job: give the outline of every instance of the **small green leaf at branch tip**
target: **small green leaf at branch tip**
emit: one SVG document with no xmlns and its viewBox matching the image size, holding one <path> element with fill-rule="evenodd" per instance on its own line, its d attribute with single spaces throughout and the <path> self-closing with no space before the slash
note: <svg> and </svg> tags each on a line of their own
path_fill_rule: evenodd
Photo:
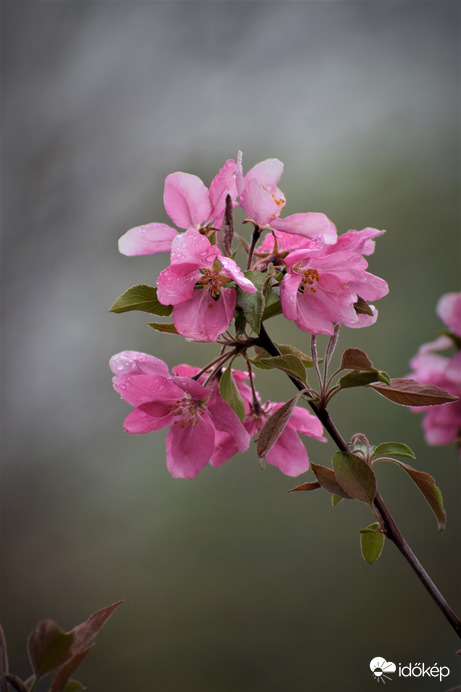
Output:
<svg viewBox="0 0 461 692">
<path fill-rule="evenodd" d="M 170 323 L 148 323 L 148 326 L 160 332 L 170 334 L 174 334 L 178 335 L 178 333 L 174 324 Z"/>
<path fill-rule="evenodd" d="M 63 691 L 64 692 L 79 692 L 88 689 L 84 686 L 79 682 L 75 680 L 69 680 L 66 685 Z"/>
<path fill-rule="evenodd" d="M 269 417 L 259 435 L 257 443 L 257 456 L 261 458 L 265 457 L 282 433 L 300 397 L 305 390 L 302 390 L 279 408 Z"/>
<path fill-rule="evenodd" d="M 362 556 L 368 564 L 373 564 L 380 556 L 382 552 L 385 540 L 385 535 L 380 531 L 380 527 L 378 523 L 373 523 L 366 528 L 360 530 L 360 539 Z"/>
<path fill-rule="evenodd" d="M 313 367 L 313 362 L 312 358 L 293 346 L 285 344 L 274 343 L 275 345 L 282 355 L 286 355 L 291 354 L 296 356 L 303 364 L 307 368 Z M 321 362 L 320 358 L 318 362 Z"/>
<path fill-rule="evenodd" d="M 144 285 L 137 285 L 132 287 L 125 292 L 114 302 L 109 311 L 119 314 L 130 311 L 137 310 L 161 316 L 169 316 L 174 308 L 170 305 L 164 305 L 160 303 L 157 297 L 157 288 Z"/>
<path fill-rule="evenodd" d="M 423 384 L 411 378 L 392 378 L 389 385 L 384 384 L 369 384 L 370 388 L 394 403 L 405 406 L 423 406 L 440 405 L 446 403 L 450 403 L 458 400 L 458 398 L 442 389 L 433 385 Z"/>
<path fill-rule="evenodd" d="M 306 371 L 304 366 L 300 359 L 296 355 L 290 354 L 283 355 L 265 358 L 261 358 L 260 362 L 264 365 L 281 370 L 304 383 L 306 383 Z"/>
<path fill-rule="evenodd" d="M 288 492 L 307 491 L 309 491 L 317 489 L 323 486 L 317 481 L 313 481 L 311 482 L 307 482 L 303 483 L 296 487 L 289 490 Z"/>
<path fill-rule="evenodd" d="M 406 445 L 402 443 L 392 442 L 386 442 L 378 445 L 373 449 L 371 457 L 372 459 L 376 457 L 383 456 L 392 455 L 410 458 L 415 459 L 416 457 L 413 451 Z"/>
<path fill-rule="evenodd" d="M 364 386 L 368 385 L 373 382 L 382 382 L 389 385 L 390 379 L 386 373 L 374 369 L 365 371 L 357 370 L 353 370 L 344 375 L 339 379 L 338 383 L 341 389 Z"/>
<path fill-rule="evenodd" d="M 371 468 L 363 459 L 356 455 L 339 451 L 333 455 L 332 461 L 335 474 L 338 482 L 345 491 L 353 498 L 366 503 L 371 506 L 377 491 L 376 480 L 375 476 Z"/>
<path fill-rule="evenodd" d="M 219 385 L 221 397 L 228 403 L 239 418 L 242 421 L 245 414 L 245 408 L 244 403 L 241 397 L 232 374 L 231 366 L 228 366 L 224 371 L 220 379 Z"/>
<path fill-rule="evenodd" d="M 333 508 L 334 507 L 344 500 L 345 498 L 338 496 L 340 495 L 334 494 L 333 493 L 331 500 Z"/>
</svg>

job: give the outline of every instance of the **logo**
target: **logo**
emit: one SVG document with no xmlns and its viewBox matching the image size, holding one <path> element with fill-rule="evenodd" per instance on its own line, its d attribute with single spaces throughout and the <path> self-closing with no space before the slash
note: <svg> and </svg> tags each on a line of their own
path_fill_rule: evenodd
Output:
<svg viewBox="0 0 461 692">
<path fill-rule="evenodd" d="M 406 678 L 411 677 L 425 677 L 438 678 L 440 682 L 450 674 L 450 669 L 446 666 L 439 666 L 436 662 L 432 665 L 427 665 L 424 663 L 411 663 L 404 665 L 398 662 L 398 671 L 395 663 L 387 661 L 381 657 L 375 657 L 370 662 L 369 666 L 375 681 L 385 683 L 393 680 L 389 675 L 398 672 L 398 678 L 402 677 Z"/>
<path fill-rule="evenodd" d="M 392 679 L 389 675 L 389 673 L 396 673 L 396 663 L 386 661 L 383 657 L 374 657 L 370 662 L 370 668 L 373 674 L 374 678 L 377 683 L 381 682 L 385 684 L 386 681 L 391 681 Z"/>
</svg>

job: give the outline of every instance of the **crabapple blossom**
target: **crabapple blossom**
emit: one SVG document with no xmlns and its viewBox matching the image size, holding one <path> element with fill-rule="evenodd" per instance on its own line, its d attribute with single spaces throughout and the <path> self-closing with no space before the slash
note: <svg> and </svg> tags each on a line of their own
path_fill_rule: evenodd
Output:
<svg viewBox="0 0 461 692">
<path fill-rule="evenodd" d="M 218 467 L 238 451 L 243 451 L 249 447 L 250 436 L 230 406 L 221 398 L 217 387 L 206 388 L 188 376 L 170 376 L 166 364 L 162 361 L 146 354 L 133 351 L 125 351 L 111 357 L 110 366 L 114 374 L 113 386 L 126 402 L 135 407 L 124 421 L 126 432 L 140 434 L 149 432 L 169 426 L 166 442 L 167 468 L 174 477 L 193 478 L 209 463 Z"/>
<path fill-rule="evenodd" d="M 255 293 L 256 289 L 250 280 L 245 277 L 234 260 L 221 255 L 220 251 L 205 236 L 194 230 L 189 230 L 174 239 L 171 251 L 171 265 L 160 273 L 157 283 L 159 301 L 165 305 L 173 305 L 173 316 L 174 324 L 179 334 L 200 341 L 215 341 L 229 326 L 234 316 L 236 299 L 236 290 L 226 286 L 233 281 L 245 292 Z"/>
<path fill-rule="evenodd" d="M 377 312 L 374 306 L 369 306 L 372 314 L 364 314 L 356 311 L 355 306 L 360 298 L 366 302 L 384 297 L 388 292 L 388 286 L 385 281 L 367 272 L 367 262 L 360 253 L 360 248 L 369 250 L 370 234 L 366 228 L 361 237 L 357 231 L 345 245 L 347 249 L 342 250 L 340 239 L 333 245 L 327 245 L 320 237 L 313 241 L 309 247 L 290 252 L 284 261 L 290 270 L 283 279 L 281 290 L 281 304 L 283 313 L 287 319 L 293 320 L 299 328 L 312 334 L 333 334 L 335 323 L 340 323 L 352 328 L 367 326 L 375 322 L 377 318 Z"/>
<path fill-rule="evenodd" d="M 434 341 L 421 346 L 410 362 L 413 371 L 410 376 L 425 384 L 435 385 L 456 396 L 460 397 L 458 401 L 435 407 L 429 406 L 413 408 L 414 412 L 425 412 L 423 426 L 426 442 L 430 445 L 442 445 L 457 441 L 461 452 L 461 350 L 451 357 L 440 355 L 439 351 L 446 350 L 454 345 L 454 341 L 447 335 L 443 335 Z M 461 293 L 450 293 L 443 296 L 439 301 L 437 307 L 437 313 L 456 336 L 461 336 L 461 321 L 460 317 L 461 303 Z"/>
<path fill-rule="evenodd" d="M 230 195 L 234 206 L 238 203 L 234 200 L 237 196 L 236 171 L 237 164 L 230 158 L 211 182 L 209 191 L 198 176 L 180 172 L 173 173 L 167 176 L 165 183 L 163 200 L 166 212 L 175 224 L 182 229 L 198 229 L 202 226 L 220 228 L 224 217 L 226 195 Z M 133 228 L 126 232 L 119 240 L 119 249 L 121 253 L 129 256 L 153 254 L 170 250 L 174 239 L 179 234 L 176 229 L 164 223 L 151 223 Z"/>
</svg>

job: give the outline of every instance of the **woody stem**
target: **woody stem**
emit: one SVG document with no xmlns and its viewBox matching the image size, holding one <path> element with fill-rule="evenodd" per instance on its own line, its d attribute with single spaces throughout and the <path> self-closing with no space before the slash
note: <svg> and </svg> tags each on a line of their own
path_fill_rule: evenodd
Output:
<svg viewBox="0 0 461 692">
<path fill-rule="evenodd" d="M 461 639 L 461 621 L 450 606 L 417 558 L 402 534 L 379 493 L 377 492 L 373 503 L 387 536 L 397 547 L 409 564 L 425 588 L 429 593 L 457 634 Z M 310 400 L 309 405 L 323 425 L 340 451 L 350 452 L 349 447 L 333 422 L 328 411 L 325 407 L 320 407 Z M 262 324 L 257 344 L 273 356 L 281 355 Z M 299 391 L 305 389 L 305 385 L 294 377 L 288 376 Z"/>
</svg>

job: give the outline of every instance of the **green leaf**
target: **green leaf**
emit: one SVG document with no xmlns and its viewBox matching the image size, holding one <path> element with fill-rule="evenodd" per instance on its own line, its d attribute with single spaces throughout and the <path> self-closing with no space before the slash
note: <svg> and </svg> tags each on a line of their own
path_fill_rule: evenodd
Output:
<svg viewBox="0 0 461 692">
<path fill-rule="evenodd" d="M 408 378 L 395 378 L 391 380 L 389 385 L 383 384 L 371 384 L 370 388 L 374 390 L 386 398 L 397 404 L 405 406 L 421 406 L 438 405 L 453 402 L 459 399 L 446 391 L 433 385 L 422 384 L 415 380 Z"/>
<path fill-rule="evenodd" d="M 149 326 L 157 331 L 164 333 L 173 334 L 178 334 L 178 333 L 173 323 L 148 323 L 148 327 Z"/>
<path fill-rule="evenodd" d="M 368 564 L 373 564 L 381 555 L 385 540 L 385 536 L 379 529 L 379 523 L 374 523 L 359 532 L 361 533 L 360 539 L 362 556 Z"/>
<path fill-rule="evenodd" d="M 338 382 L 338 383 L 342 389 L 346 388 L 364 386 L 368 385 L 373 382 L 379 381 L 388 384 L 390 380 L 389 376 L 385 373 L 384 373 L 375 369 L 371 370 L 363 371 L 354 370 L 341 377 Z"/>
<path fill-rule="evenodd" d="M 262 317 L 263 321 L 272 317 L 278 315 L 282 313 L 280 298 L 280 292 L 277 283 L 275 286 L 271 287 L 269 291 L 266 291 L 265 298 L 265 305 Z"/>
<path fill-rule="evenodd" d="M 60 629 L 56 623 L 51 620 L 45 620 L 38 623 L 37 627 L 30 634 L 28 640 L 28 652 L 30 661 L 35 674 L 38 678 L 42 676 L 61 665 L 68 659 L 75 638 L 72 632 L 67 633 Z"/>
<path fill-rule="evenodd" d="M 63 692 L 80 692 L 86 689 L 81 683 L 75 680 L 72 679 L 67 682 Z"/>
<path fill-rule="evenodd" d="M 258 437 L 257 448 L 257 454 L 259 458 L 265 457 L 282 433 L 296 405 L 299 398 L 304 391 L 301 391 L 275 411 L 266 422 Z"/>
<path fill-rule="evenodd" d="M 387 443 L 382 443 L 375 447 L 372 454 L 372 458 L 382 456 L 392 455 L 416 459 L 414 452 L 406 445 L 402 443 L 390 442 L 385 442 Z"/>
<path fill-rule="evenodd" d="M 221 397 L 229 404 L 239 418 L 241 421 L 245 414 L 245 410 L 244 403 L 241 397 L 232 374 L 231 368 L 229 365 L 224 371 L 220 379 L 219 385 Z"/>
<path fill-rule="evenodd" d="M 259 359 L 261 363 L 270 367 L 279 369 L 305 383 L 306 381 L 306 371 L 303 364 L 299 358 L 292 354 L 288 354 L 277 356 Z"/>
<path fill-rule="evenodd" d="M 306 368 L 313 367 L 313 361 L 311 357 L 305 354 L 295 347 L 290 345 L 275 343 L 275 345 L 278 349 L 282 355 L 292 354 L 298 357 Z M 321 362 L 321 359 L 318 360 Z"/>
<path fill-rule="evenodd" d="M 331 499 L 332 503 L 333 508 L 334 507 L 338 504 L 344 500 L 344 498 L 336 494 L 333 494 Z"/>
<path fill-rule="evenodd" d="M 288 492 L 305 491 L 309 491 L 317 489 L 321 487 L 321 484 L 317 481 L 313 481 L 311 482 L 307 482 L 303 483 L 296 487 L 289 490 Z"/>
<path fill-rule="evenodd" d="M 255 333 L 259 334 L 263 312 L 264 312 L 265 302 L 264 290 L 266 281 L 270 281 L 271 277 L 263 273 L 248 270 L 244 272 L 245 277 L 249 279 L 255 286 L 257 290 L 256 293 L 249 293 L 237 286 L 236 291 L 236 306 L 242 309 L 250 326 Z"/>
<path fill-rule="evenodd" d="M 377 491 L 375 475 L 370 467 L 364 460 L 357 456 L 349 453 L 338 451 L 333 456 L 332 460 L 335 473 L 337 480 L 341 486 L 351 497 L 368 504 L 371 506 Z"/>
<path fill-rule="evenodd" d="M 446 513 L 444 509 L 442 493 L 435 483 L 435 479 L 428 473 L 419 471 L 408 465 L 396 459 L 386 458 L 382 461 L 389 461 L 395 463 L 408 473 L 419 489 L 425 498 L 437 519 L 439 533 L 445 529 L 447 518 Z"/>
<path fill-rule="evenodd" d="M 238 309 L 237 314 L 235 318 L 235 327 L 236 335 L 241 335 L 244 333 L 246 325 L 246 319 L 245 315 L 243 311 Z"/>
<path fill-rule="evenodd" d="M 365 352 L 356 348 L 349 348 L 344 351 L 341 362 L 340 369 L 355 370 L 376 370 Z"/>
<path fill-rule="evenodd" d="M 311 467 L 314 474 L 319 482 L 325 490 L 344 499 L 350 499 L 351 497 L 339 483 L 334 471 L 330 468 L 315 464 L 311 462 Z"/>
<path fill-rule="evenodd" d="M 162 316 L 167 316 L 171 314 L 173 309 L 170 305 L 166 306 L 159 302 L 157 296 L 157 288 L 152 287 L 145 285 L 137 285 L 130 288 L 115 301 L 109 310 L 110 311 L 118 314 L 134 310 L 141 311 Z"/>
</svg>

